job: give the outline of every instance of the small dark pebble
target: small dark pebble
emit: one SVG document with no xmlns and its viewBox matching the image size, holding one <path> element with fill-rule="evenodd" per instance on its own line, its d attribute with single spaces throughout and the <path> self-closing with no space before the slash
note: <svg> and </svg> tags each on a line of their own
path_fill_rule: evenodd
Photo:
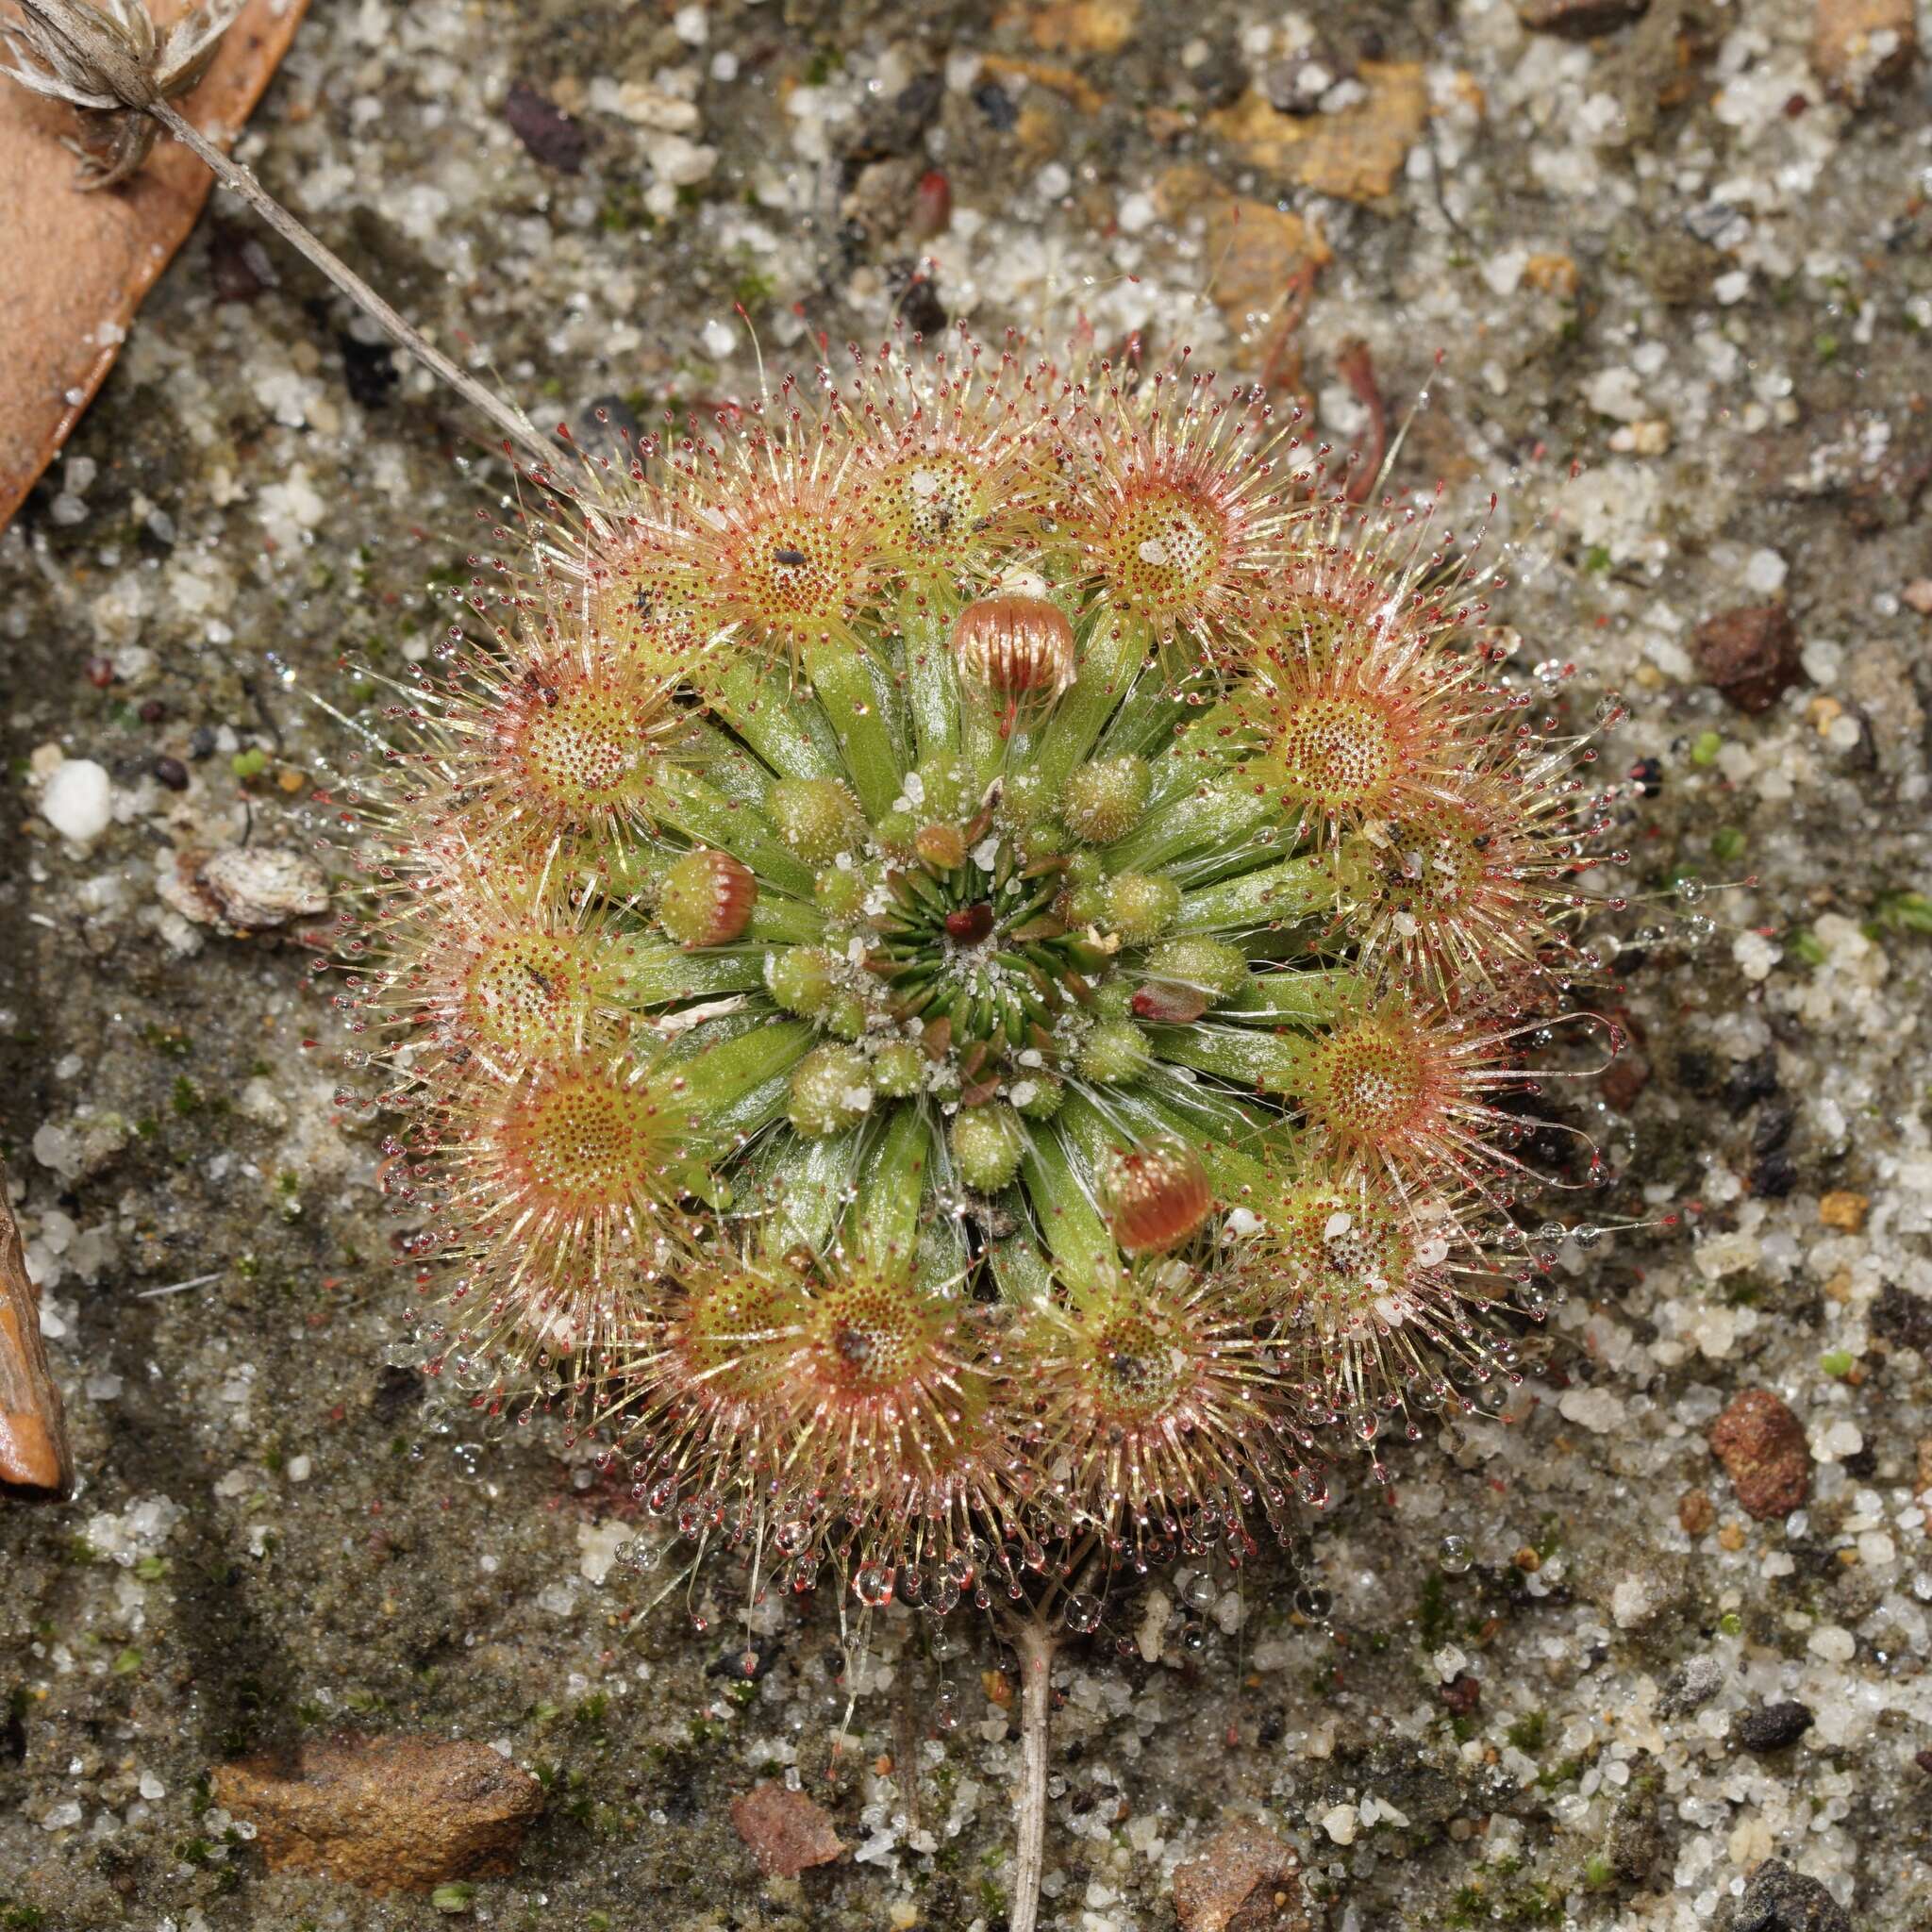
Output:
<svg viewBox="0 0 1932 1932">
<path fill-rule="evenodd" d="M 876 102 L 866 110 L 857 142 L 846 158 L 855 171 L 867 163 L 915 152 L 944 104 L 945 85 L 942 74 L 931 73 L 918 76 L 888 100 Z"/>
<path fill-rule="evenodd" d="M 1821 1882 L 1797 1873 L 1778 1859 L 1770 1859 L 1757 1868 L 1740 1897 L 1727 1903 L 1716 1921 L 1717 1932 L 1852 1932 L 1852 1921 Z"/>
<path fill-rule="evenodd" d="M 1795 1124 L 1796 1109 L 1789 1104 L 1766 1104 L 1759 1112 L 1753 1125 L 1751 1143 L 1753 1153 L 1761 1156 L 1773 1153 L 1786 1145 Z"/>
<path fill-rule="evenodd" d="M 539 161 L 564 174 L 576 174 L 581 170 L 588 149 L 588 134 L 584 126 L 533 88 L 520 81 L 510 85 L 504 103 L 505 120 L 525 147 Z"/>
<path fill-rule="evenodd" d="M 1932 1362 L 1932 1300 L 1890 1282 L 1883 1285 L 1870 1315 L 1872 1332 L 1895 1346 L 1913 1349 Z"/>
<path fill-rule="evenodd" d="M 1737 1064 L 1724 1085 L 1724 1097 L 1728 1106 L 1740 1112 L 1758 1101 L 1772 1098 L 1778 1091 L 1777 1067 L 1775 1049 L 1768 1048 L 1760 1054 Z"/>
<path fill-rule="evenodd" d="M 1651 1070 L 1644 1057 L 1634 1049 L 1625 1048 L 1599 1076 L 1599 1087 L 1609 1106 L 1621 1113 L 1629 1114 L 1650 1079 Z"/>
<path fill-rule="evenodd" d="M 973 94 L 974 104 L 996 131 L 1009 131 L 1018 122 L 1018 109 L 1012 99 L 996 82 L 987 82 L 975 89 Z"/>
<path fill-rule="evenodd" d="M 195 727 L 190 736 L 189 756 L 193 761 L 201 761 L 213 755 L 217 745 L 217 735 L 213 727 L 204 724 Z"/>
<path fill-rule="evenodd" d="M 161 723 L 167 715 L 166 705 L 158 698 L 151 698 L 142 702 L 139 708 L 138 715 L 142 723 L 152 725 Z"/>
<path fill-rule="evenodd" d="M 1649 0 L 1518 0 L 1517 11 L 1522 24 L 1529 30 L 1580 41 L 1608 34 L 1641 18 L 1648 8 Z"/>
<path fill-rule="evenodd" d="M 397 1365 L 387 1365 L 380 1371 L 370 1399 L 371 1413 L 379 1421 L 391 1422 L 415 1406 L 424 1392 L 424 1380 L 414 1369 Z"/>
<path fill-rule="evenodd" d="M 225 302 L 250 303 L 265 291 L 279 285 L 271 258 L 258 235 L 239 224 L 220 222 L 213 225 L 208 246 L 208 272 L 218 299 Z"/>
<path fill-rule="evenodd" d="M 949 317 L 931 275 L 916 274 L 908 278 L 899 306 L 900 311 L 908 326 L 928 339 L 938 337 L 947 325 Z"/>
<path fill-rule="evenodd" d="M 1798 1741 L 1814 1722 L 1810 1709 L 1799 1701 L 1783 1701 L 1735 1714 L 1730 1726 L 1730 1737 L 1742 1749 L 1759 1755 L 1784 1750 Z"/>
<path fill-rule="evenodd" d="M 391 345 L 387 341 L 364 342 L 345 330 L 337 335 L 337 344 L 342 358 L 344 383 L 352 399 L 362 408 L 384 408 L 399 377 Z"/>
<path fill-rule="evenodd" d="M 1749 1173 L 1749 1185 L 1752 1195 L 1761 1199 L 1780 1199 L 1788 1197 L 1797 1186 L 1800 1178 L 1798 1170 L 1789 1155 L 1780 1150 L 1764 1156 L 1754 1162 Z"/>
<path fill-rule="evenodd" d="M 1479 1706 L 1481 1695 L 1481 1683 L 1479 1679 L 1466 1674 L 1459 1674 L 1454 1680 L 1441 1687 L 1439 1694 L 1443 1705 L 1452 1714 L 1460 1716 L 1472 1713 Z"/>
<path fill-rule="evenodd" d="M 1691 1093 L 1703 1097 L 1707 1096 L 1715 1091 L 1718 1079 L 1717 1067 L 1711 1056 L 1704 1051 L 1692 1050 L 1678 1054 L 1675 1066 L 1676 1078 L 1679 1085 Z"/>
<path fill-rule="evenodd" d="M 153 775 L 164 788 L 176 791 L 184 791 L 189 783 L 190 774 L 185 764 L 175 757 L 164 755 L 154 759 L 152 767 Z"/>
<path fill-rule="evenodd" d="M 1283 1710 L 1272 1710 L 1264 1716 L 1257 1726 L 1257 1743 L 1265 1748 L 1279 1742 L 1286 1730 L 1286 1718 Z"/>
<path fill-rule="evenodd" d="M 627 466 L 641 439 L 643 431 L 639 417 L 623 396 L 613 392 L 595 396 L 580 415 L 571 434 L 575 445 L 586 457 L 606 458 L 618 467 Z"/>
<path fill-rule="evenodd" d="M 706 1675 L 716 1677 L 722 1676 L 735 1682 L 758 1682 L 770 1673 L 777 1658 L 779 1646 L 769 1640 L 761 1648 L 736 1643 L 729 1646 L 707 1667 Z"/>
<path fill-rule="evenodd" d="M 1932 1776 L 1932 1748 L 1919 1750 L 1915 1753 L 1913 1761 L 1922 1772 Z"/>
</svg>

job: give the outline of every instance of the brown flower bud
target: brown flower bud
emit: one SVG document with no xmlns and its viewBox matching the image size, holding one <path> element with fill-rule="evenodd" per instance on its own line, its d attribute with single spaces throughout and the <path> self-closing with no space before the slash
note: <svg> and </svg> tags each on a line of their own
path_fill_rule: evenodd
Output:
<svg viewBox="0 0 1932 1932">
<path fill-rule="evenodd" d="M 1068 689 L 1074 677 L 1073 630 L 1065 614 L 1047 600 L 1025 595 L 1003 594 L 977 599 L 961 612 L 953 628 L 953 648 L 961 672 L 1012 708 L 1049 705 Z"/>
<path fill-rule="evenodd" d="M 1112 1231 L 1123 1251 L 1131 1256 L 1163 1252 L 1179 1244 L 1202 1225 L 1212 1207 L 1212 1186 L 1196 1153 L 1176 1141 L 1116 1155 L 1103 1179 L 1103 1196 Z"/>
</svg>

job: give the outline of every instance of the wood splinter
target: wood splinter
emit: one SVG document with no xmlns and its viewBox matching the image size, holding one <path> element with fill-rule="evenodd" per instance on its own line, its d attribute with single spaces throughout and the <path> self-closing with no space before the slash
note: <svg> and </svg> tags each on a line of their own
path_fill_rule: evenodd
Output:
<svg viewBox="0 0 1932 1932">
<path fill-rule="evenodd" d="M 20 1235 L 4 1191 L 4 1174 L 0 1174 L 0 1497 L 30 1498 L 63 1495 L 72 1485 L 73 1465 L 59 1392 L 50 1373 L 40 1328 L 37 1293 L 27 1275 Z"/>
</svg>

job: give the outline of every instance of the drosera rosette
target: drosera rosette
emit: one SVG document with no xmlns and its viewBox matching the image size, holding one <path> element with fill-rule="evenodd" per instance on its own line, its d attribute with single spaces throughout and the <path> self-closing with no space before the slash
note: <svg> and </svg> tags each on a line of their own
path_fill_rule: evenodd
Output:
<svg viewBox="0 0 1932 1932">
<path fill-rule="evenodd" d="M 1570 874 L 1595 851 L 1601 801 L 1578 799 L 1585 741 L 1531 729 L 1485 623 L 1486 574 L 1432 535 L 1429 513 L 1348 505 L 1260 402 L 1188 370 L 1077 369 L 960 341 L 942 357 L 890 347 L 591 466 L 582 489 L 495 525 L 517 552 L 478 561 L 467 618 L 392 756 L 364 1013 L 390 1097 L 409 1102 L 393 1165 L 453 1282 L 446 1337 L 489 1407 L 561 1403 L 605 1436 L 646 1508 L 794 1582 L 833 1574 L 865 1603 L 1020 1592 L 1088 1552 L 1143 1564 L 1216 1528 L 1230 1552 L 1320 1492 L 1324 1431 L 1446 1401 L 1507 1361 L 1493 1321 L 1521 1272 L 1519 1108 L 1539 1025 L 1579 964 Z M 1351 1228 L 1380 1228 L 1348 1291 L 1293 1204 L 1352 1190 Z M 1405 874 L 1424 820 L 1479 811 L 1497 821 L 1467 878 L 1424 854 L 1420 885 Z"/>
<path fill-rule="evenodd" d="M 630 1546 L 675 1591 L 720 1555 L 760 1591 L 830 1585 L 858 1643 L 886 1606 L 990 1608 L 1022 1652 L 1027 1749 L 1014 1924 L 1032 1924 L 1045 1790 L 1043 1673 L 1058 1630 L 1096 1628 L 1109 1582 L 1180 1557 L 1234 1565 L 1327 1495 L 1326 1466 L 1353 1449 L 1386 1481 L 1385 1443 L 1518 1380 L 1521 1324 L 1546 1310 L 1563 1225 L 1527 1226 L 1537 1083 L 1557 1022 L 1593 1020 L 1583 870 L 1603 858 L 1615 791 L 1591 784 L 1595 735 L 1561 725 L 1558 662 L 1520 680 L 1485 608 L 1497 573 L 1434 530 L 1432 508 L 1355 505 L 1260 401 L 1198 375 L 983 353 L 963 338 L 942 357 L 889 348 L 588 465 L 582 485 L 498 520 L 443 658 L 393 710 L 361 822 L 373 893 L 348 995 L 396 1128 L 386 1177 L 419 1223 L 408 1255 L 443 1302 L 425 1326 L 430 1365 L 503 1420 L 556 1408 L 671 1535 Z"/>
</svg>

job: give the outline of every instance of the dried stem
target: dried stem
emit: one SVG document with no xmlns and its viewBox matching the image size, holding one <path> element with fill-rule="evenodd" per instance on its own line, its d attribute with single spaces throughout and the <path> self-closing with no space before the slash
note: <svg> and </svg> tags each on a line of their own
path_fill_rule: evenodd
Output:
<svg viewBox="0 0 1932 1932">
<path fill-rule="evenodd" d="M 1008 1918 L 1009 1932 L 1035 1932 L 1039 1914 L 1043 1866 L 1049 1757 L 1052 1662 L 1058 1647 L 1058 1639 L 1042 1615 L 1037 1614 L 1017 1626 L 1012 1635 L 1022 1669 L 1021 1736 L 1023 1757 L 1022 1783 L 1016 1812 L 1015 1878 Z"/>
<path fill-rule="evenodd" d="M 525 418 L 433 346 L 426 338 L 262 188 L 250 172 L 211 142 L 166 100 L 156 100 L 145 108 L 226 186 L 370 315 L 391 338 L 498 427 L 540 465 L 548 467 L 556 453 Z"/>
<path fill-rule="evenodd" d="M 1008 1616 L 1000 1619 L 1019 1657 L 1022 1679 L 1021 1728 L 1023 1757 L 1021 1794 L 1016 1809 L 1015 1879 L 1008 1932 L 1034 1932 L 1038 1922 L 1043 1864 L 1050 1748 L 1051 1669 L 1060 1644 L 1053 1613 L 1064 1589 L 1075 1588 L 1101 1557 L 1099 1538 L 1090 1534 L 1024 1618 Z"/>
</svg>

